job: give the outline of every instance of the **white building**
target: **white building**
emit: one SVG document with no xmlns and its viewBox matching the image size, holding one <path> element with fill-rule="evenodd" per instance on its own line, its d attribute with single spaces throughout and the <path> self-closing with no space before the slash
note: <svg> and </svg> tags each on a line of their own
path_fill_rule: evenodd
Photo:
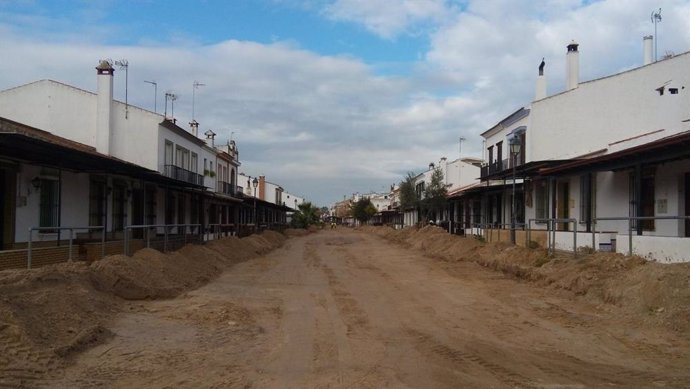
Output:
<svg viewBox="0 0 690 389">
<path fill-rule="evenodd" d="M 690 225 L 683 217 L 690 215 L 690 150 L 690 96 L 686 87 L 690 73 L 690 52 L 652 63 L 648 54 L 651 40 L 645 37 L 645 62 L 642 66 L 595 80 L 579 82 L 579 46 L 574 41 L 566 47 L 566 91 L 546 97 L 543 64 L 537 82 L 536 100 L 527 108 L 522 108 L 482 134 L 486 140 L 486 164 L 482 169 L 482 184 L 470 190 L 475 192 L 475 201 L 480 201 L 481 224 L 502 228 L 510 218 L 511 190 L 514 165 L 504 159 L 509 141 L 516 138 L 521 147 L 515 165 L 518 208 L 515 217 L 535 229 L 548 229 L 547 219 L 553 220 L 557 229 L 555 248 L 573 250 L 573 228 L 584 232 L 577 234 L 577 246 L 593 246 L 597 249 L 612 249 L 628 254 L 631 240 L 633 253 L 665 262 L 690 261 L 690 239 L 679 239 L 690 235 Z M 655 220 L 627 220 L 634 217 L 663 218 Z"/>
<path fill-rule="evenodd" d="M 215 150 L 212 137 L 209 144 L 197 137 L 198 123 L 192 122 L 191 133 L 179 127 L 174 120 L 153 112 L 113 100 L 113 67 L 107 62 L 102 60 L 96 68 L 97 94 L 51 80 L 42 80 L 0 92 L 0 116 L 14 122 L 4 121 L 4 138 L 10 143 L 19 136 L 41 140 L 41 144 L 55 159 L 49 162 L 34 153 L 25 153 L 25 157 L 3 150 L 0 156 L 7 188 L 15 188 L 18 194 L 17 201 L 4 198 L 3 229 L 3 247 L 11 247 L 28 239 L 28 227 L 85 226 L 105 225 L 110 238 L 122 237 L 124 226 L 151 224 L 193 224 L 234 223 L 237 219 L 239 199 L 234 188 L 223 187 L 224 182 L 232 187 L 239 162 L 235 145 L 225 151 Z M 61 235 L 49 233 L 35 233 L 35 240 L 57 240 Z M 94 166 L 79 165 L 75 160 L 93 160 Z M 62 150 L 49 144 L 66 145 Z"/>
</svg>

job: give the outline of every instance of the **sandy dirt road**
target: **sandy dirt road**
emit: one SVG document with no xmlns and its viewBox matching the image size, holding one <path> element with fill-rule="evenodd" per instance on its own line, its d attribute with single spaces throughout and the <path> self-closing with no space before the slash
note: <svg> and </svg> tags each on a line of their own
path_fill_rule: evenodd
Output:
<svg viewBox="0 0 690 389">
<path fill-rule="evenodd" d="M 690 387 L 690 344 L 671 333 L 648 327 L 619 315 L 614 306 L 594 306 L 568 294 L 511 279 L 471 263 L 444 263 L 391 244 L 373 235 L 342 229 L 289 239 L 284 247 L 265 256 L 236 265 L 208 285 L 173 300 L 128 303 L 128 312 L 119 316 L 109 327 L 116 337 L 79 355 L 53 387 L 175 388 L 612 388 Z"/>
</svg>

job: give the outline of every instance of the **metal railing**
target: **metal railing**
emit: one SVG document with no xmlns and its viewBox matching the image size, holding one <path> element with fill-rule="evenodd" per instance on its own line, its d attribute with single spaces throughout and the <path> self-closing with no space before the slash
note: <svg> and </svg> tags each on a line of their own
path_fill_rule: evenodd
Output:
<svg viewBox="0 0 690 389">
<path fill-rule="evenodd" d="M 87 226 L 83 227 L 29 227 L 29 235 L 27 251 L 27 269 L 31 269 L 33 249 L 33 231 L 56 231 L 66 230 L 70 231 L 69 235 L 68 254 L 68 261 L 72 261 L 72 251 L 74 235 L 73 232 L 76 230 L 85 230 L 89 231 L 94 230 L 102 230 L 101 237 L 101 253 L 104 257 L 105 249 L 105 234 L 106 232 L 104 226 Z"/>
<path fill-rule="evenodd" d="M 232 195 L 234 196 L 237 192 L 237 187 L 225 181 L 218 180 L 217 183 L 216 191 L 219 193 L 225 194 Z"/>
<path fill-rule="evenodd" d="M 531 226 L 532 222 L 539 223 L 547 223 L 547 250 L 549 254 L 555 253 L 556 247 L 555 240 L 556 242 L 556 233 L 557 231 L 556 224 L 561 223 L 573 223 L 573 253 L 576 258 L 577 256 L 577 219 L 573 218 L 548 218 L 544 219 L 528 219 L 528 226 L 526 236 L 526 247 L 529 247 L 529 244 L 531 236 Z"/>
<path fill-rule="evenodd" d="M 596 221 L 628 221 L 628 241 L 629 239 L 628 255 L 631 256 L 633 255 L 633 243 L 632 245 L 633 237 L 632 231 L 633 229 L 633 220 L 686 220 L 690 219 L 690 216 L 641 216 L 637 217 L 608 217 L 592 218 L 592 248 L 595 249 Z"/>
<path fill-rule="evenodd" d="M 158 229 L 163 229 L 163 241 L 162 252 L 168 251 L 169 237 L 172 233 L 169 231 L 175 228 L 178 229 L 177 233 L 172 235 L 179 236 L 181 228 L 181 232 L 183 244 L 187 243 L 190 236 L 201 236 L 201 224 L 160 224 L 156 225 L 131 225 L 125 227 L 124 242 L 124 255 L 129 255 L 130 243 L 132 239 L 129 233 L 140 228 L 143 232 L 143 238 L 146 242 L 146 247 L 151 248 L 151 234 L 158 235 Z M 187 228 L 190 227 L 190 233 L 187 235 Z"/>
<path fill-rule="evenodd" d="M 225 224 L 219 223 L 207 225 L 204 231 L 204 240 L 218 239 L 224 236 L 226 237 L 233 236 L 237 234 L 234 223 Z"/>
<path fill-rule="evenodd" d="M 204 179 L 203 175 L 196 173 L 174 165 L 164 165 L 164 176 L 196 185 L 204 185 Z"/>
</svg>

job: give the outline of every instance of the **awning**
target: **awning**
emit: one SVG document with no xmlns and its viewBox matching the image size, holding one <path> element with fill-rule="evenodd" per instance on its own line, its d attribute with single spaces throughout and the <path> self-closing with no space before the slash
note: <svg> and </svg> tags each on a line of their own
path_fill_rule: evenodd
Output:
<svg viewBox="0 0 690 389">
<path fill-rule="evenodd" d="M 543 175 L 559 175 L 568 174 L 573 172 L 610 171 L 629 168 L 639 164 L 647 165 L 657 163 L 667 162 L 690 157 L 690 131 L 686 131 L 681 133 L 669 136 L 652 142 L 596 157 L 585 159 L 571 160 L 564 164 L 542 168 L 539 173 Z"/>
</svg>

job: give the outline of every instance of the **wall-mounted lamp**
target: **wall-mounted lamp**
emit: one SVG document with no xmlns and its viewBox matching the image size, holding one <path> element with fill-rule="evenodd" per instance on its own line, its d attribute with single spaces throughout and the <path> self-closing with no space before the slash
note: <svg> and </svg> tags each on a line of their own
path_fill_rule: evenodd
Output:
<svg viewBox="0 0 690 389">
<path fill-rule="evenodd" d="M 31 181 L 31 183 L 34 188 L 34 189 L 39 190 L 41 186 L 41 179 L 38 177 L 34 177 Z"/>
</svg>

